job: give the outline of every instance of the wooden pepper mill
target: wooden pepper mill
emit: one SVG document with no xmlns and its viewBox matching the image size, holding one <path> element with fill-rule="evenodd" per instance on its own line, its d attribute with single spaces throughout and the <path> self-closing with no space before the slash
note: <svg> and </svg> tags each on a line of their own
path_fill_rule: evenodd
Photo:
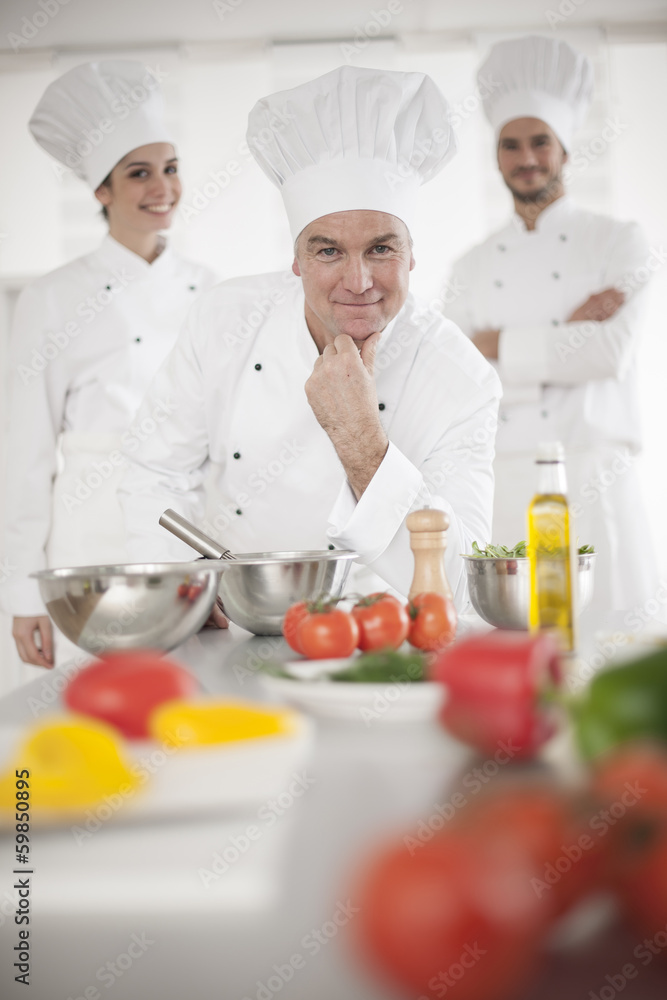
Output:
<svg viewBox="0 0 667 1000">
<path fill-rule="evenodd" d="M 452 592 L 445 571 L 444 555 L 447 543 L 446 532 L 449 525 L 448 514 L 438 509 L 426 508 L 411 512 L 406 519 L 406 525 L 410 533 L 410 543 L 415 562 L 414 576 L 408 596 L 411 601 L 418 593 L 429 592 L 438 593 L 452 600 Z"/>
</svg>

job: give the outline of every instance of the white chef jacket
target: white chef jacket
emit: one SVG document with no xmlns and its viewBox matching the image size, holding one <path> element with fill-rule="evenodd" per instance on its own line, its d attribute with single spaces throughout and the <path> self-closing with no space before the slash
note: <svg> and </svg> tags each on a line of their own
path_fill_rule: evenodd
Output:
<svg viewBox="0 0 667 1000">
<path fill-rule="evenodd" d="M 468 335 L 485 328 L 501 328 L 497 369 L 504 387 L 496 445 L 496 498 L 492 541 L 510 546 L 525 536 L 525 510 L 537 484 L 534 462 L 539 441 L 561 440 L 566 448 L 569 496 L 578 517 L 577 530 L 581 543 L 595 544 L 599 553 L 596 569 L 597 604 L 624 609 L 651 593 L 653 576 L 636 559 L 637 528 L 646 528 L 633 460 L 641 445 L 636 363 L 644 300 L 643 290 L 650 275 L 651 253 L 639 226 L 578 209 L 569 197 L 560 197 L 539 214 L 534 231 L 527 230 L 519 215 L 455 263 L 449 287 L 451 301 L 444 311 Z M 606 322 L 565 323 L 568 316 L 592 294 L 613 286 L 626 293 L 626 303 Z M 646 551 L 645 539 L 638 551 Z"/>
<path fill-rule="evenodd" d="M 171 349 L 188 310 L 199 293 L 215 284 L 216 275 L 204 266 L 181 259 L 166 246 L 152 265 L 108 235 L 97 249 L 32 282 L 18 298 L 10 350 L 11 389 L 6 516 L 6 558 L 11 573 L 3 595 L 5 608 L 13 615 L 45 614 L 37 583 L 27 577 L 48 565 L 75 565 L 122 561 L 118 530 L 123 523 L 114 490 L 122 470 L 121 441 L 155 371 Z"/>
<path fill-rule="evenodd" d="M 201 298 L 192 309 L 182 336 L 156 377 L 134 423 L 150 431 L 136 448 L 127 449 L 130 461 L 119 492 L 125 510 L 131 556 L 143 560 L 192 557 L 192 551 L 157 525 L 160 513 L 169 506 L 210 530 L 234 552 L 344 548 L 359 551 L 362 561 L 400 594 L 408 591 L 414 571 L 404 519 L 409 510 L 431 504 L 447 511 L 450 518 L 446 567 L 458 606 L 465 606 L 467 591 L 460 554 L 470 550 L 472 539 L 488 535 L 493 490 L 492 461 L 500 384 L 493 370 L 452 323 L 417 304 L 411 296 L 382 334 L 376 357 L 375 374 L 381 420 L 390 441 L 386 455 L 358 503 L 330 440 L 308 405 L 304 387 L 319 354 L 305 320 L 302 281 L 289 272 L 228 280 Z M 219 502 L 206 521 L 201 487 L 207 473 L 214 486 Z M 159 399 L 171 407 L 169 419 L 147 423 Z"/>
</svg>

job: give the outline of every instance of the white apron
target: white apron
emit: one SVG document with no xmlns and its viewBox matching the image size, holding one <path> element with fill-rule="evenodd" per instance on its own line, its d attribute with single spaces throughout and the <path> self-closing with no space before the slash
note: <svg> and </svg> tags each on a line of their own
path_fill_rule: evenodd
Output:
<svg viewBox="0 0 667 1000">
<path fill-rule="evenodd" d="M 115 460 L 121 444 L 121 435 L 105 434 L 65 433 L 59 440 L 58 472 L 53 484 L 51 529 L 47 549 L 47 560 L 50 568 L 112 564 L 128 562 L 123 516 L 117 497 L 117 488 L 126 464 L 116 464 Z M 56 666 L 62 666 L 73 659 L 78 663 L 90 656 L 70 641 L 54 626 Z"/>
</svg>

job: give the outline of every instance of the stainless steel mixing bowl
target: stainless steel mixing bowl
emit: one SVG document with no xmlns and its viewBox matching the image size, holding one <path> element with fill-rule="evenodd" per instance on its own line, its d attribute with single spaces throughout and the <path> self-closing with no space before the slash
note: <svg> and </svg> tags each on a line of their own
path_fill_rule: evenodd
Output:
<svg viewBox="0 0 667 1000">
<path fill-rule="evenodd" d="M 357 558 L 357 553 L 343 550 L 323 550 L 318 551 L 265 552 L 239 555 L 233 560 L 220 560 L 215 563 L 222 571 L 218 591 L 226 613 L 232 622 L 257 635 L 280 635 L 283 617 L 291 604 L 304 600 L 313 600 L 324 593 L 336 597 L 341 595 L 353 560 Z"/>
<path fill-rule="evenodd" d="M 526 630 L 528 626 L 530 595 L 530 567 L 528 558 L 509 559 L 497 558 L 486 558 L 464 555 L 471 601 L 476 611 L 485 621 L 498 628 L 514 630 Z M 578 556 L 577 591 L 579 613 L 590 603 L 593 591 L 595 553 Z"/>
<path fill-rule="evenodd" d="M 97 654 L 107 650 L 142 648 L 172 649 L 200 629 L 207 619 L 217 595 L 220 567 L 219 562 L 196 561 L 189 563 L 134 564 L 50 569 L 31 574 L 38 580 L 41 594 L 51 619 L 71 641 L 88 652 Z"/>
</svg>

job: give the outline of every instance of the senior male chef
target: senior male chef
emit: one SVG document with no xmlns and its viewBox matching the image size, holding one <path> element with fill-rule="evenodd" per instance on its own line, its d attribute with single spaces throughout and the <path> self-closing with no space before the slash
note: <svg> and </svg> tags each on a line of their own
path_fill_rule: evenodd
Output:
<svg viewBox="0 0 667 1000">
<path fill-rule="evenodd" d="M 218 535 L 233 552 L 352 548 L 375 576 L 404 595 L 410 587 L 413 565 L 404 518 L 411 509 L 431 504 L 450 514 L 447 571 L 459 608 L 467 601 L 461 554 L 471 548 L 472 539 L 488 537 L 492 500 L 493 437 L 475 432 L 495 420 L 500 392 L 498 376 L 453 323 L 418 305 L 408 293 L 409 272 L 414 265 L 410 232 L 418 187 L 435 175 L 456 152 L 445 99 L 427 75 L 343 67 L 305 84 L 260 100 L 249 116 L 248 144 L 262 168 L 281 191 L 295 244 L 292 272 L 231 279 L 216 287 L 193 309 L 179 341 L 157 376 L 135 423 L 140 427 L 160 399 L 168 401 L 172 415 L 152 430 L 134 453 L 121 490 L 133 553 L 138 558 L 191 558 L 193 552 L 157 525 L 160 514 L 168 506 L 203 524 L 202 484 L 206 473 L 220 496 L 216 513 L 209 515 Z M 270 129 L 277 115 L 285 127 Z"/>
<path fill-rule="evenodd" d="M 645 541 L 646 521 L 635 463 L 641 444 L 636 364 L 644 295 L 636 276 L 647 272 L 648 246 L 638 226 L 579 209 L 566 194 L 563 177 L 575 132 L 590 103 L 593 86 L 591 62 L 566 43 L 552 38 L 532 36 L 496 43 L 479 71 L 479 79 L 492 78 L 497 86 L 484 97 L 484 110 L 495 132 L 498 168 L 513 198 L 515 213 L 507 225 L 467 253 L 454 267 L 453 284 L 461 292 L 446 312 L 497 367 L 504 389 L 496 446 L 493 542 L 510 546 L 526 536 L 526 508 L 537 485 L 534 462 L 539 441 L 560 439 L 566 447 L 568 490 L 580 543 L 593 544 L 597 552 L 595 603 L 598 612 L 628 609 L 649 597 L 653 583 L 652 558 Z"/>
</svg>

